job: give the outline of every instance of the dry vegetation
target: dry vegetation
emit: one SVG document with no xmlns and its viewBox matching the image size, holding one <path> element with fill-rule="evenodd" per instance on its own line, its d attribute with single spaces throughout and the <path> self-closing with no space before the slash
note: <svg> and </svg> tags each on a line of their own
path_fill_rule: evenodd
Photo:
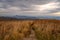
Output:
<svg viewBox="0 0 60 40">
<path fill-rule="evenodd" d="M 6 20 L 8 21 L 4 20 L 1 20 L 0 23 L 0 40 L 56 40 L 60 40 L 60 20 Z M 35 37 L 36 38 L 30 39 L 32 38 L 29 39 L 29 38 L 32 33 L 32 31 L 34 31 Z M 24 39 L 24 38 L 25 38 L 26 39 Z"/>
</svg>

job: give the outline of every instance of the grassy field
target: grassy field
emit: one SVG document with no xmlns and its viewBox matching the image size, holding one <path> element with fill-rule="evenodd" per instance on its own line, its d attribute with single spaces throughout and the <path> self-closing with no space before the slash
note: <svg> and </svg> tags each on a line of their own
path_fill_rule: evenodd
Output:
<svg viewBox="0 0 60 40">
<path fill-rule="evenodd" d="M 43 19 L 39 20 L 0 20 L 0 40 L 60 40 L 60 20 L 52 20 Z"/>
</svg>

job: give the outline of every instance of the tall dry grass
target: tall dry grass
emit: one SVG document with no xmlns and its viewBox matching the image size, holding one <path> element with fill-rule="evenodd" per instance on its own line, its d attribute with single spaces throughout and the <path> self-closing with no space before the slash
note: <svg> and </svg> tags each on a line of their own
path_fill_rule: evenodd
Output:
<svg viewBox="0 0 60 40">
<path fill-rule="evenodd" d="M 6 21 L 2 20 L 4 21 L 0 21 L 0 40 L 23 40 L 24 38 L 29 38 L 30 34 L 31 36 L 31 32 L 33 29 L 36 39 L 39 40 L 60 40 L 60 20 L 12 20 L 8 21 L 10 20 Z M 27 40 L 28 39 L 26 39 L 26 40 Z"/>
<path fill-rule="evenodd" d="M 32 28 L 35 32 L 36 38 L 39 40 L 60 40 L 60 21 L 58 20 L 38 20 L 34 22 Z"/>
</svg>

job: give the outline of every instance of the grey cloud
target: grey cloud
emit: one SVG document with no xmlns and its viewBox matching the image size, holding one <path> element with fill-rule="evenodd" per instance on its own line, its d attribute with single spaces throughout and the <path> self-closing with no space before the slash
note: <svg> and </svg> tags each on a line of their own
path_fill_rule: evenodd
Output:
<svg viewBox="0 0 60 40">
<path fill-rule="evenodd" d="M 40 5 L 45 4 L 52 1 L 53 0 L 0 0 L 1 1 L 6 4 L 14 6 L 18 6 L 22 8 L 30 8 L 31 5 L 35 4 L 36 5 Z"/>
<path fill-rule="evenodd" d="M 54 10 L 50 10 L 49 9 L 50 13 L 55 13 L 60 12 L 60 8 L 58 8 Z"/>
<path fill-rule="evenodd" d="M 36 4 L 40 4 L 38 5 L 43 4 L 53 1 L 51 0 L 4 0 L 6 1 L 0 0 L 1 1 L 7 3 L 11 5 L 16 5 L 17 6 L 26 4 L 24 5 Z"/>
<path fill-rule="evenodd" d="M 60 0 L 57 0 L 59 1 L 60 1 Z"/>
<path fill-rule="evenodd" d="M 2 3 L 0 6 L 0 8 L 8 9 L 8 8 L 12 6 L 12 7 L 15 6 L 20 8 L 22 12 L 23 11 L 37 11 L 35 10 L 30 6 L 35 5 L 39 5 L 48 4 L 50 2 L 60 2 L 60 0 L 0 0 L 0 3 Z M 45 13 L 45 12 L 37 12 L 39 11 L 35 12 L 28 12 L 16 13 L 17 14 L 22 15 L 20 14 L 25 15 L 32 15 L 32 17 L 35 13 L 35 15 L 39 15 L 43 14 L 41 15 L 45 14 L 43 13 L 48 14 L 50 13 L 51 14 L 57 12 L 59 12 L 60 10 L 60 8 L 56 8 L 58 9 L 50 10 L 46 10 L 49 11 Z M 7 15 L 10 14 L 9 12 Z M 60 4 L 58 5 L 59 7 L 60 5 Z M 15 15 L 14 12 L 13 15 Z M 1 15 L 3 15 L 2 13 Z M 5 13 L 4 15 L 6 15 Z M 2 5 L 2 6 L 1 7 L 1 5 Z M 25 13 L 27 14 L 24 14 Z M 39 14 L 37 14 L 37 13 L 38 13 Z M 42 14 L 40 14 L 40 13 L 41 13 Z"/>
</svg>

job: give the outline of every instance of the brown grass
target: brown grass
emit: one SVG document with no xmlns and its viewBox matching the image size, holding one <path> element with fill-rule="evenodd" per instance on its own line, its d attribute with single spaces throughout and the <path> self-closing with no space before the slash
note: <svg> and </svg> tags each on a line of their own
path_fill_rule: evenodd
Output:
<svg viewBox="0 0 60 40">
<path fill-rule="evenodd" d="M 44 19 L 40 20 L 6 20 L 8 21 L 4 20 L 6 21 L 2 20 L 0 22 L 0 40 L 23 40 L 24 38 L 29 38 L 30 34 L 31 36 L 31 31 L 34 31 L 35 36 L 37 40 L 60 40 L 60 20 L 47 20 Z M 27 40 L 28 39 L 26 39 L 26 40 Z"/>
</svg>

